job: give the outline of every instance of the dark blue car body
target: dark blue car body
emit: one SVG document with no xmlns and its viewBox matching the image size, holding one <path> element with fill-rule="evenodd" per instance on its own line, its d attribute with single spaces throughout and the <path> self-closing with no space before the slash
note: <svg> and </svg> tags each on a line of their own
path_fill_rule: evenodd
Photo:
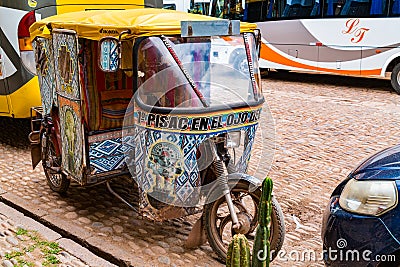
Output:
<svg viewBox="0 0 400 267">
<path fill-rule="evenodd" d="M 395 181 L 397 189 L 397 200 L 400 189 L 400 144 L 380 152 L 374 155 L 365 161 L 353 171 L 349 175 L 343 182 L 338 185 L 332 194 L 329 202 L 324 213 L 322 225 L 322 235 L 325 265 L 330 266 L 400 266 L 400 206 L 398 202 L 394 208 L 379 216 L 375 216 L 359 215 L 345 210 L 340 207 L 339 202 L 340 195 L 344 187 L 350 179 L 365 180 L 386 180 Z"/>
</svg>

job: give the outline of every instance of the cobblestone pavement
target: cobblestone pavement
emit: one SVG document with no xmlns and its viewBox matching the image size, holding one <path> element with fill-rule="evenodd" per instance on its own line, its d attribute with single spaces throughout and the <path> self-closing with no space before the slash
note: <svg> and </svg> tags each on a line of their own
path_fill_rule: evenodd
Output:
<svg viewBox="0 0 400 267">
<path fill-rule="evenodd" d="M 14 209 L 0 202 L 0 260 L 1 266 L 7 267 L 20 266 L 32 266 L 39 267 L 56 265 L 62 267 L 87 267 L 91 266 L 106 267 L 111 267 L 116 266 L 95 255 L 71 240 L 64 238 L 59 234 L 44 226 L 40 223 L 26 216 Z"/>
<path fill-rule="evenodd" d="M 262 161 L 254 175 L 262 177 L 268 174 L 274 181 L 274 193 L 281 205 L 285 215 L 286 237 L 283 248 L 285 252 L 311 250 L 315 252 L 318 258 L 321 251 L 320 225 L 322 218 L 322 212 L 334 187 L 362 160 L 380 150 L 397 143 L 397 135 L 399 131 L 399 96 L 390 91 L 390 82 L 386 80 L 365 79 L 324 75 L 290 74 L 274 73 L 263 80 L 264 94 L 275 122 L 275 137 L 268 135 L 268 142 L 277 145 L 271 168 Z M 8 141 L 17 131 L 5 133 L 7 125 L 1 125 L 3 137 L 0 137 L 0 197 L 18 205 L 58 228 L 84 241 L 89 246 L 99 248 L 121 260 L 118 264 L 131 264 L 135 266 L 221 266 L 211 248 L 207 245 L 191 250 L 185 249 L 183 245 L 195 218 L 191 217 L 162 223 L 148 221 L 143 219 L 109 194 L 104 185 L 88 188 L 71 187 L 66 197 L 59 196 L 48 188 L 41 168 L 32 171 L 30 160 L 30 153 L 22 140 L 18 146 L 11 145 Z M 299 261 L 286 257 L 274 260 L 272 266 L 323 266 L 320 259 Z M 270 124 L 264 123 L 262 129 L 266 132 L 270 132 Z M 296 228 L 293 217 L 298 218 L 302 227 Z M 261 153 L 256 146 L 254 159 Z M 264 112 L 263 121 L 268 120 L 268 114 Z"/>
</svg>

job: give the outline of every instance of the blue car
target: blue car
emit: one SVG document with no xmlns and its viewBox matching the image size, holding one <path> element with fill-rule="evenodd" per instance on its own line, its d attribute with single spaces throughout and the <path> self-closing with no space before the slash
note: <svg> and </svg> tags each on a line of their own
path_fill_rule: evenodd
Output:
<svg viewBox="0 0 400 267">
<path fill-rule="evenodd" d="M 399 203 L 400 179 L 400 144 L 380 152 L 367 159 L 349 174 L 347 178 L 336 187 L 332 194 L 328 205 L 324 213 L 322 225 L 322 233 L 324 261 L 327 266 L 347 266 L 351 267 L 362 266 L 400 266 L 400 207 Z"/>
</svg>

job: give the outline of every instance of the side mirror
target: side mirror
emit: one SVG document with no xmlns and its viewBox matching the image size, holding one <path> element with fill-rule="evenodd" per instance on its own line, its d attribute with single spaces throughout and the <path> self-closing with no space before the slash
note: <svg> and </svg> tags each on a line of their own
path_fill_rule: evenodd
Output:
<svg viewBox="0 0 400 267">
<path fill-rule="evenodd" d="M 99 58 L 98 58 L 100 69 L 106 72 L 115 72 L 118 70 L 120 58 L 119 55 L 119 43 L 117 39 L 110 37 L 105 37 L 100 40 L 99 47 Z"/>
</svg>

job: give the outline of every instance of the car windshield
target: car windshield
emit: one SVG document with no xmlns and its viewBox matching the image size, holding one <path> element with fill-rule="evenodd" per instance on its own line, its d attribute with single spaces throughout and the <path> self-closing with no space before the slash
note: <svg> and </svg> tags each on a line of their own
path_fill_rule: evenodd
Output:
<svg viewBox="0 0 400 267">
<path fill-rule="evenodd" d="M 253 34 L 224 37 L 192 37 L 188 38 L 168 37 L 150 37 L 145 39 L 139 44 L 138 55 L 138 94 L 142 103 L 147 105 L 171 108 L 193 108 L 216 107 L 223 105 L 233 105 L 237 106 L 260 100 L 261 91 L 259 79 L 257 55 Z"/>
</svg>

